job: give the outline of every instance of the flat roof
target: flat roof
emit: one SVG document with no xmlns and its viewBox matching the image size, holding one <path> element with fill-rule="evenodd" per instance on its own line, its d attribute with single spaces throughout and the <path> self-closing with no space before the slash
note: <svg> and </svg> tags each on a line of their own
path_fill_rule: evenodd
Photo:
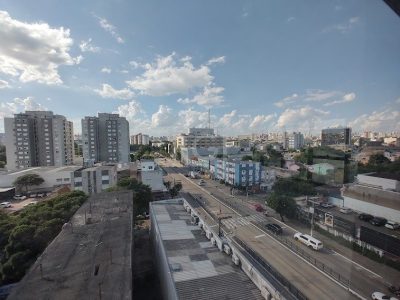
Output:
<svg viewBox="0 0 400 300">
<path fill-rule="evenodd" d="M 179 299 L 191 300 L 222 299 L 238 300 L 241 299 L 264 299 L 261 295 L 260 291 L 247 276 L 238 266 L 234 265 L 230 257 L 224 254 L 207 239 L 202 229 L 190 223 L 191 216 L 186 211 L 180 201 L 184 201 L 181 199 L 164 200 L 150 203 L 153 220 L 155 219 L 159 234 L 163 243 L 164 253 L 170 266 L 171 271 L 168 276 L 172 276 L 176 290 Z"/>
<path fill-rule="evenodd" d="M 359 175 L 364 175 L 369 176 L 382 178 L 386 179 L 390 179 L 400 181 L 400 174 L 398 173 L 380 172 L 377 172 L 373 173 L 361 174 Z"/>
<path fill-rule="evenodd" d="M 108 299 L 131 299 L 132 289 L 131 251 L 132 237 L 131 231 L 132 225 L 132 191 L 120 191 L 109 193 L 102 193 L 94 195 L 80 207 L 71 220 L 72 226 L 65 226 L 58 236 L 54 239 L 37 260 L 7 299 L 13 300 L 20 299 L 91 299 L 95 298 Z M 85 225 L 85 218 L 91 217 L 91 222 Z"/>
<path fill-rule="evenodd" d="M 10 175 L 22 175 L 34 172 L 41 173 L 53 172 L 54 173 L 59 172 L 70 171 L 74 171 L 79 169 L 83 167 L 82 166 L 71 165 L 67 166 L 63 166 L 59 167 L 53 166 L 33 167 L 19 170 L 13 170 L 3 174 Z"/>
</svg>

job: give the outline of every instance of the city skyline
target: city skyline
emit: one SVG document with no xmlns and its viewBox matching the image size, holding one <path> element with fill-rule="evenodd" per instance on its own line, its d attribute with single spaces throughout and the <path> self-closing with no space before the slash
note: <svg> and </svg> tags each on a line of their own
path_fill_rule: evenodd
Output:
<svg viewBox="0 0 400 300">
<path fill-rule="evenodd" d="M 211 124 L 219 134 L 230 135 L 271 131 L 297 131 L 318 133 L 323 128 L 339 126 L 351 126 L 354 132 L 371 131 L 400 131 L 400 83 L 398 78 L 400 43 L 399 19 L 384 2 L 341 1 L 304 5 L 293 3 L 266 3 L 243 1 L 232 3 L 225 2 L 202 4 L 177 2 L 167 3 L 132 3 L 123 1 L 84 3 L 78 8 L 73 4 L 65 4 L 62 11 L 52 1 L 23 2 L 2 2 L 0 9 L 0 85 L 0 132 L 4 132 L 4 118 L 23 111 L 46 109 L 65 116 L 74 123 L 74 133 L 81 133 L 80 123 L 83 116 L 94 116 L 99 112 L 118 113 L 129 121 L 131 134 L 142 132 L 156 136 L 177 134 L 190 127 L 206 127 L 208 123 L 208 109 L 211 109 Z M 35 7 L 48 7 L 41 11 Z M 318 13 L 313 13 L 316 4 Z"/>
</svg>

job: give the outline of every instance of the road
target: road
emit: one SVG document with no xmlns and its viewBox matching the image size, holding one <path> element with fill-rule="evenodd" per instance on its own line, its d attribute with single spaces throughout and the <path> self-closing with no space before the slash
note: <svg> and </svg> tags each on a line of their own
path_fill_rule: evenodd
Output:
<svg viewBox="0 0 400 300">
<path fill-rule="evenodd" d="M 193 181 L 181 174 L 181 169 L 177 162 L 169 161 L 159 161 L 159 163 L 168 173 L 167 180 L 181 181 L 184 192 L 188 192 L 197 197 L 201 197 L 203 202 L 211 212 L 220 216 L 230 216 L 233 218 L 222 221 L 227 229 L 231 229 L 230 234 L 236 236 L 244 242 L 267 261 L 297 288 L 306 295 L 309 299 L 356 299 L 358 298 L 343 287 L 312 266 L 274 238 L 267 232 L 253 224 L 249 219 L 254 217 L 254 220 L 267 221 L 263 215 L 259 214 L 242 204 L 243 208 L 247 207 L 252 214 L 247 215 L 227 207 L 217 201 L 214 197 L 229 197 L 229 195 L 225 195 L 214 186 L 214 188 L 207 182 L 206 187 L 200 187 Z"/>
</svg>

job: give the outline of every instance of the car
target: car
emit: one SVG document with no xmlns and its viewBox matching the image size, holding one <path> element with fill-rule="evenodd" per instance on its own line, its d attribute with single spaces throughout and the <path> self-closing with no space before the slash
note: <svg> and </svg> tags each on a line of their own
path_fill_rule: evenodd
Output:
<svg viewBox="0 0 400 300">
<path fill-rule="evenodd" d="M 37 194 L 36 193 L 32 193 L 31 195 L 30 193 L 30 198 L 36 198 L 37 196 Z"/>
<path fill-rule="evenodd" d="M 361 213 L 358 217 L 360 220 L 369 222 L 371 220 L 375 217 L 369 214 L 363 213 Z"/>
<path fill-rule="evenodd" d="M 16 200 L 25 200 L 26 198 L 26 196 L 20 195 L 15 195 L 13 198 Z"/>
<path fill-rule="evenodd" d="M 375 226 L 382 226 L 386 224 L 387 222 L 388 221 L 384 218 L 379 217 L 375 217 L 369 221 L 369 223 Z"/>
<path fill-rule="evenodd" d="M 386 228 L 390 229 L 395 230 L 400 228 L 400 224 L 392 221 L 387 221 L 385 225 Z"/>
<path fill-rule="evenodd" d="M 297 241 L 299 241 L 306 245 L 306 246 L 311 248 L 315 250 L 319 250 L 323 248 L 323 243 L 320 241 L 309 235 L 300 233 L 301 232 L 298 232 L 294 234 L 294 239 Z"/>
<path fill-rule="evenodd" d="M 330 203 L 321 203 L 320 206 L 324 208 L 330 208 L 334 207 L 334 205 Z"/>
<path fill-rule="evenodd" d="M 343 207 L 339 209 L 340 212 L 346 214 L 348 214 L 352 212 L 353 211 L 349 208 Z"/>
<path fill-rule="evenodd" d="M 205 183 L 206 182 L 202 179 L 198 181 L 198 185 L 200 186 L 203 186 Z"/>
<path fill-rule="evenodd" d="M 0 207 L 7 208 L 13 207 L 12 206 L 10 202 L 2 202 L 1 204 L 0 202 Z"/>
<path fill-rule="evenodd" d="M 38 193 L 37 196 L 38 198 L 42 198 L 46 196 L 46 194 L 44 193 Z"/>
<path fill-rule="evenodd" d="M 372 299 L 375 300 L 398 300 L 398 298 L 392 297 L 380 292 L 374 292 L 371 296 Z"/>
<path fill-rule="evenodd" d="M 267 229 L 274 233 L 275 234 L 282 234 L 283 230 L 282 227 L 277 224 L 273 223 L 269 223 L 265 225 Z"/>
<path fill-rule="evenodd" d="M 25 204 L 24 207 L 30 206 L 33 205 L 34 205 L 38 202 L 33 201 L 29 201 L 31 202 Z"/>
</svg>

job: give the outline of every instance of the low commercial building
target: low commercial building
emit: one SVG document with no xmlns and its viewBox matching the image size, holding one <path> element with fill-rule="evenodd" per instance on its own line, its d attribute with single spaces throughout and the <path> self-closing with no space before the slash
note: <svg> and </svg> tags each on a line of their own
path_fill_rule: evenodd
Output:
<svg viewBox="0 0 400 300">
<path fill-rule="evenodd" d="M 400 222 L 400 176 L 395 174 L 381 173 L 370 173 L 368 174 L 361 174 L 357 176 L 357 182 L 354 184 L 344 186 L 342 190 L 342 196 L 344 199 L 344 206 L 360 212 L 367 213 L 376 216 L 382 217 L 392 221 Z"/>
<path fill-rule="evenodd" d="M 216 159 L 214 162 L 213 171 L 212 175 L 214 179 L 223 180 L 229 184 L 233 186 L 240 186 L 244 187 L 249 186 L 258 186 L 261 182 L 261 163 L 259 162 L 248 161 L 234 160 L 228 160 Z"/>
<path fill-rule="evenodd" d="M 117 165 L 106 165 L 104 166 L 97 166 L 89 168 L 78 170 L 74 172 L 74 178 L 72 188 L 76 190 L 80 190 L 90 195 L 93 194 L 100 193 L 106 189 L 113 186 L 117 183 Z"/>
<path fill-rule="evenodd" d="M 151 237 L 154 247 L 156 264 L 163 293 L 164 299 L 202 300 L 211 299 L 229 299 L 233 300 L 246 299 L 250 300 L 263 298 L 260 291 L 239 267 L 233 264 L 231 257 L 221 252 L 206 236 L 202 231 L 201 227 L 191 223 L 191 216 L 183 207 L 183 199 L 173 199 L 150 203 L 151 231 Z"/>
</svg>

